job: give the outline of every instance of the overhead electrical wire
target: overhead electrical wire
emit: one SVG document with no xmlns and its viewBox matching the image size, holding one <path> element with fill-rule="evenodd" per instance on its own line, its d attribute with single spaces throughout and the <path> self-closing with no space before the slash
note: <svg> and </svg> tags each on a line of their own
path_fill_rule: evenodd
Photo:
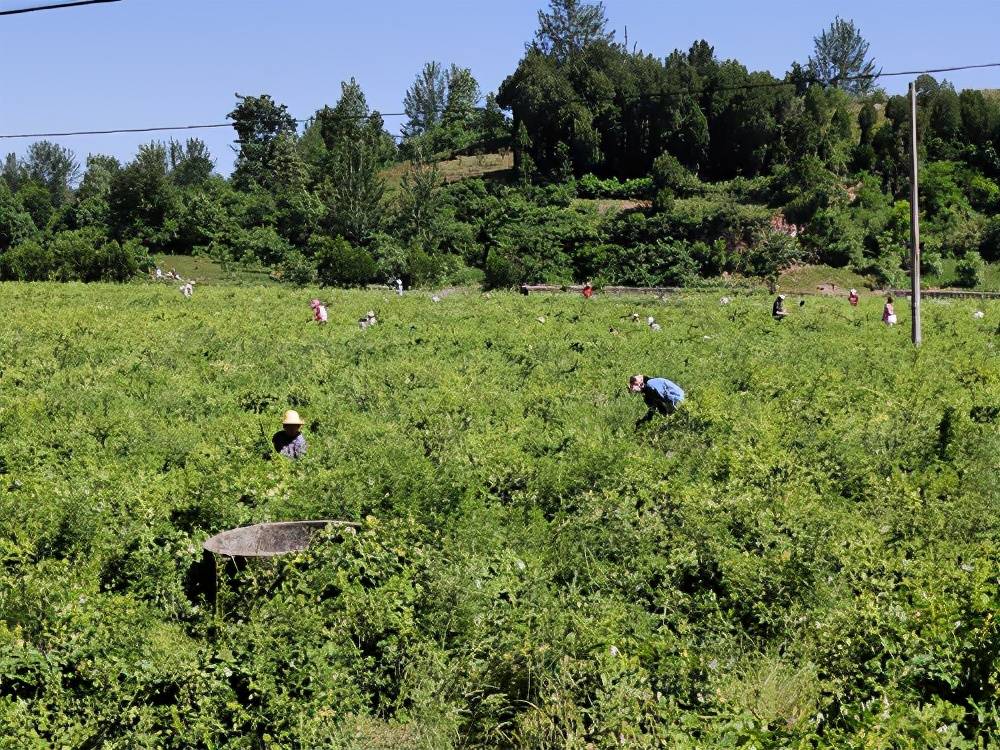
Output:
<svg viewBox="0 0 1000 750">
<path fill-rule="evenodd" d="M 197 124 L 174 126 L 163 126 L 136 128 L 121 128 L 102 130 L 88 130 L 23 134 L 8 134 L 0 135 L 0 139 L 12 139 L 58 137 L 68 137 L 73 136 L 140 133 L 220 128 L 230 128 L 234 126 L 234 122 L 224 122 L 226 123 Z M 346 118 L 339 116 L 335 119 L 367 119 L 373 116 L 389 117 L 394 116 L 405 116 L 407 113 L 389 113 L 373 112 L 369 115 Z M 315 118 L 294 120 L 299 124 L 312 122 Z"/>
<path fill-rule="evenodd" d="M 0 10 L 0 16 L 5 16 L 30 13 L 35 12 L 60 9 L 83 6 L 112 3 L 121 2 L 121 0 L 72 0 L 71 2 L 55 3 L 27 7 L 18 9 Z"/>
<path fill-rule="evenodd" d="M 832 85 L 839 82 L 869 80 L 887 77 L 916 75 L 1000 67 L 1000 62 L 891 72 L 880 72 L 867 75 L 836 77 L 827 82 L 812 78 L 807 78 L 800 81 L 770 81 L 722 86 L 700 89 L 689 88 L 663 92 L 652 92 L 638 95 L 632 99 L 653 98 L 687 95 L 710 94 L 729 91 L 784 87 L 811 84 Z M 85 130 L 42 133 L 0 134 L 0 140 L 13 139 L 140 133 L 190 130 L 234 127 L 234 122 L 199 124 L 137 128 L 120 128 L 101 130 Z M 367 119 L 372 116 L 391 117 L 407 116 L 404 112 L 381 113 L 376 111 L 368 115 L 352 116 L 344 119 Z M 122 0 L 82 0 L 78 4 L 86 4 L 98 2 L 118 2 Z M 298 124 L 311 122 L 314 118 L 295 120 Z M 581 100 L 569 100 L 559 103 L 587 103 Z M 394 138 L 402 138 L 402 135 L 390 134 Z"/>
</svg>

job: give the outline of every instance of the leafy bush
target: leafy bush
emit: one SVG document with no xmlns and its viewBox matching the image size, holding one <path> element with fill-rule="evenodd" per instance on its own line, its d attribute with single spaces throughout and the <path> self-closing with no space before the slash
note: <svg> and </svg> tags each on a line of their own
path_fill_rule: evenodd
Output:
<svg viewBox="0 0 1000 750">
<path fill-rule="evenodd" d="M 16 245 L 0 256 L 0 278 L 6 281 L 38 281 L 47 280 L 53 271 L 54 266 L 52 253 L 45 245 L 35 240 L 29 240 Z"/>
<path fill-rule="evenodd" d="M 956 278 L 955 282 L 957 286 L 968 288 L 975 288 L 981 284 L 985 269 L 982 256 L 977 252 L 973 251 L 967 253 L 956 265 L 955 270 Z"/>
<path fill-rule="evenodd" d="M 339 286 L 343 287 L 362 286 L 374 280 L 377 272 L 377 265 L 371 254 L 365 249 L 352 247 L 348 241 L 341 237 L 334 239 L 313 236 L 309 242 L 309 248 L 316 262 L 317 279 L 323 286 Z"/>
<path fill-rule="evenodd" d="M 587 174 L 576 181 L 577 195 L 582 198 L 597 199 L 601 198 L 616 199 L 637 199 L 650 197 L 653 189 L 653 178 L 637 178 L 622 181 L 616 178 L 601 179 L 592 174 Z"/>
<path fill-rule="evenodd" d="M 277 268 L 275 276 L 280 280 L 298 286 L 304 286 L 314 283 L 317 275 L 315 263 L 298 250 L 293 250 L 287 253 Z"/>
<path fill-rule="evenodd" d="M 1000 216 L 993 216 L 986 224 L 983 230 L 979 250 L 980 254 L 984 260 L 991 262 L 996 262 L 1000 261 Z"/>
</svg>

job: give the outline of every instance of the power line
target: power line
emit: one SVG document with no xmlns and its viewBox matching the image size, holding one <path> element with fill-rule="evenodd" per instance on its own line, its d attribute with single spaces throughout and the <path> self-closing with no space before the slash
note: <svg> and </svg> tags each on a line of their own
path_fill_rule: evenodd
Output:
<svg viewBox="0 0 1000 750">
<path fill-rule="evenodd" d="M 119 2 L 122 0 L 75 0 L 71 2 L 67 2 L 8 10 L 0 10 L 0 16 L 4 16 L 51 10 L 73 7 Z"/>
<path fill-rule="evenodd" d="M 797 86 L 811 83 L 829 85 L 842 81 L 872 80 L 885 77 L 906 76 L 1000 67 L 1000 63 L 986 63 L 904 71 L 882 72 L 866 75 L 836 77 L 827 82 L 811 77 L 796 81 L 766 81 L 700 89 L 688 88 L 662 92 L 649 92 L 628 98 L 636 99 L 719 93 L 731 91 Z M 89 130 L 43 133 L 0 134 L 0 140 L 32 138 L 61 137 L 177 131 L 234 127 L 234 122 L 222 123 L 148 127 L 144 128 L 119 128 L 103 130 Z M 375 111 L 368 115 L 344 116 L 339 114 L 337 118 L 363 120 L 373 116 L 390 117 L 408 116 L 405 112 L 384 113 Z M 79 0 L 75 4 L 86 4 L 110 2 L 118 2 L 122 0 Z M 559 104 L 588 103 L 584 99 L 561 100 Z M 315 118 L 295 120 L 299 124 L 312 122 Z M 402 135 L 390 134 L 394 139 L 403 139 Z M 26 11 L 7 11 L 2 14 Z M 64 6 L 46 6 L 51 7 L 68 7 Z"/>
<path fill-rule="evenodd" d="M 173 126 L 162 126 L 139 128 L 121 128 L 102 130 L 88 130 L 59 132 L 12 134 L 0 135 L 0 139 L 46 138 L 51 137 L 66 137 L 88 135 L 101 135 L 177 131 L 234 127 L 233 121 L 224 123 L 202 124 L 196 124 Z M 405 116 L 407 113 L 386 113 L 375 112 L 366 116 L 352 116 L 348 117 L 338 116 L 334 119 L 357 119 L 362 120 L 377 115 L 382 117 L 399 116 Z M 299 124 L 312 122 L 315 118 L 294 120 Z"/>
</svg>

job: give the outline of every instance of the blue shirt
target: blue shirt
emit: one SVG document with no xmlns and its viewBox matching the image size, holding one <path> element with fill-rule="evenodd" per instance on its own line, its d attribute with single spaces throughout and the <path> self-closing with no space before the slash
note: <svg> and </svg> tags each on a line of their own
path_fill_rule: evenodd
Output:
<svg viewBox="0 0 1000 750">
<path fill-rule="evenodd" d="M 673 382 L 663 378 L 646 379 L 643 389 L 643 393 L 644 399 L 648 405 L 652 406 L 658 401 L 669 401 L 675 406 L 684 400 L 685 396 L 683 390 Z"/>
<path fill-rule="evenodd" d="M 290 459 L 297 460 L 306 454 L 307 446 L 304 436 L 300 433 L 293 439 L 283 431 L 279 431 L 273 436 L 272 441 L 275 451 Z"/>
</svg>

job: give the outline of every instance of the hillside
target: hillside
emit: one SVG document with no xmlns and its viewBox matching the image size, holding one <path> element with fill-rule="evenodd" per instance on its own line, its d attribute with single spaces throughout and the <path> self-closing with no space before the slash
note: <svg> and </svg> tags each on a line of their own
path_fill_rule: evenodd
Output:
<svg viewBox="0 0 1000 750">
<path fill-rule="evenodd" d="M 513 167 L 513 153 L 509 151 L 477 155 L 459 155 L 435 162 L 443 183 L 450 183 L 473 178 L 507 178 Z M 398 188 L 404 175 L 411 167 L 411 163 L 405 161 L 394 165 L 382 174 L 390 188 Z"/>
</svg>

